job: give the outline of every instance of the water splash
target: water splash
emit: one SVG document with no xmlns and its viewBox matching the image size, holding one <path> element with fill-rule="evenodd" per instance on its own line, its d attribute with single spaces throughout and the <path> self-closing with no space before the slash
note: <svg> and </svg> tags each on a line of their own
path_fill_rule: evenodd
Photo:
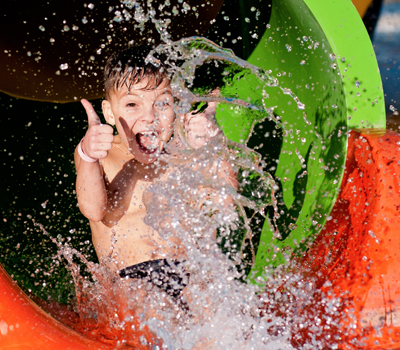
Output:
<svg viewBox="0 0 400 350">
<path fill-rule="evenodd" d="M 184 148 L 174 148 L 172 143 L 168 146 L 169 153 L 164 159 L 168 164 L 168 178 L 156 182 L 149 190 L 146 205 L 148 212 L 146 223 L 152 226 L 165 238 L 177 237 L 186 251 L 184 266 L 191 276 L 187 299 L 191 299 L 189 313 L 181 309 L 165 294 L 145 282 L 128 281 L 115 278 L 106 259 L 97 264 L 87 261 L 86 257 L 59 240 L 53 240 L 59 248 L 59 258 L 66 258 L 75 283 L 77 303 L 75 311 L 80 315 L 80 326 L 75 328 L 88 336 L 118 345 L 127 344 L 136 348 L 150 348 L 154 347 L 191 349 L 195 348 L 236 349 L 289 349 L 303 339 L 296 334 L 296 330 L 307 330 L 310 344 L 323 347 L 321 323 L 334 328 L 335 323 L 329 315 L 337 316 L 337 301 L 327 301 L 315 291 L 315 286 L 292 268 L 288 259 L 287 266 L 265 271 L 263 276 L 266 282 L 255 285 L 244 283 L 249 269 L 254 261 L 255 252 L 252 243 L 251 219 L 254 213 L 259 213 L 267 219 L 266 210 L 270 205 L 274 212 L 271 225 L 278 214 L 274 195 L 275 185 L 272 177 L 264 171 L 265 167 L 259 155 L 245 146 L 245 142 L 233 142 L 219 133 L 203 148 L 194 151 L 186 141 L 181 121 L 178 117 L 175 127 L 175 139 L 183 140 Z M 166 53 L 173 92 L 178 101 L 174 108 L 179 115 L 189 112 L 193 104 L 201 102 L 216 102 L 233 112 L 228 117 L 246 120 L 247 134 L 251 134 L 254 124 L 266 118 L 275 121 L 277 127 L 286 130 L 281 118 L 273 114 L 274 106 L 268 106 L 268 96 L 264 87 L 276 87 L 294 99 L 299 109 L 306 108 L 291 91 L 280 86 L 278 80 L 267 72 L 234 56 L 233 52 L 222 48 L 203 38 L 191 38 L 172 43 L 168 31 L 168 23 L 154 18 L 151 11 L 147 12 L 135 2 L 124 1 L 127 7 L 136 9 L 133 16 L 126 12 L 115 13 L 118 21 L 136 19 L 139 29 L 148 19 L 155 23 L 164 44 L 155 49 L 148 59 L 157 65 L 157 54 Z M 196 84 L 197 69 L 207 65 L 220 70 L 221 78 L 210 87 L 203 88 Z M 238 184 L 226 183 L 220 176 L 220 170 L 227 161 L 238 176 Z M 311 318 L 312 312 L 306 311 L 318 298 L 327 317 Z M 83 274 L 76 258 L 87 267 L 89 276 Z M 217 96 L 209 94 L 217 88 L 221 91 Z M 300 163 L 305 161 L 296 150 Z M 243 85 L 248 85 L 251 89 L 244 90 Z M 274 228 L 276 238 L 280 233 Z M 223 112 L 219 109 L 217 117 Z"/>
</svg>

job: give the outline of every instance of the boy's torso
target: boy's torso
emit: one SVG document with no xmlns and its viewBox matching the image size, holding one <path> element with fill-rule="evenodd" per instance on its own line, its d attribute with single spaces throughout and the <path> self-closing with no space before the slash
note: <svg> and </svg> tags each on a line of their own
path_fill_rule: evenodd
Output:
<svg viewBox="0 0 400 350">
<path fill-rule="evenodd" d="M 154 167 L 149 166 L 146 168 L 134 161 L 131 154 L 116 143 L 110 151 L 108 157 L 102 161 L 102 166 L 106 179 L 106 184 L 108 195 L 107 212 L 101 222 L 90 221 L 93 243 L 99 259 L 111 256 L 114 262 L 113 269 L 118 270 L 146 261 L 166 258 L 175 259 L 177 252 L 174 248 L 172 253 L 171 245 L 164 241 L 156 231 L 144 223 L 144 219 L 147 213 L 143 200 L 143 195 L 146 190 L 159 175 L 154 174 Z"/>
</svg>

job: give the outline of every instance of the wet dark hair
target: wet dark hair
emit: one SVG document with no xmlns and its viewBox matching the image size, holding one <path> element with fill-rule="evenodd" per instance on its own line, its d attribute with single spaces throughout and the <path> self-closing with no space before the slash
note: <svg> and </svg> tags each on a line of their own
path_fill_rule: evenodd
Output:
<svg viewBox="0 0 400 350">
<path fill-rule="evenodd" d="M 109 57 L 106 63 L 104 74 L 105 97 L 109 100 L 109 94 L 114 88 L 118 90 L 124 85 L 129 89 L 135 84 L 139 83 L 145 79 L 147 79 L 147 84 L 142 90 L 153 90 L 158 88 L 165 80 L 169 80 L 169 77 L 166 68 L 163 63 L 165 58 L 159 54 L 154 63 L 150 62 L 146 63 L 146 57 L 153 48 L 153 46 L 145 44 L 140 46 L 132 47 L 115 53 Z"/>
</svg>

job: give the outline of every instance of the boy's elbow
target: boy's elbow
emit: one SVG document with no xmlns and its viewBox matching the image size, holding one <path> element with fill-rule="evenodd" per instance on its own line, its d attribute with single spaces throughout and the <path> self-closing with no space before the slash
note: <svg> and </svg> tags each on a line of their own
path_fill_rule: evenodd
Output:
<svg viewBox="0 0 400 350">
<path fill-rule="evenodd" d="M 102 209 L 94 210 L 90 210 L 81 206 L 80 205 L 80 210 L 83 215 L 88 219 L 91 221 L 96 222 L 100 222 L 104 217 L 105 213 L 105 209 L 101 210 Z"/>
<path fill-rule="evenodd" d="M 93 214 L 91 215 L 85 215 L 89 220 L 95 222 L 99 222 L 103 219 L 103 215 Z"/>
</svg>

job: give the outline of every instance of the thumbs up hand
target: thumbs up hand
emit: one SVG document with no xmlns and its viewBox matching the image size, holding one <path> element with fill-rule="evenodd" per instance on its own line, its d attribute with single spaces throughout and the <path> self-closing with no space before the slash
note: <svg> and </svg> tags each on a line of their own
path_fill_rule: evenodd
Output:
<svg viewBox="0 0 400 350">
<path fill-rule="evenodd" d="M 110 149 L 111 149 L 114 138 L 113 133 L 113 129 L 110 125 L 102 124 L 99 118 L 90 102 L 85 99 L 82 99 L 81 102 L 86 111 L 88 120 L 88 129 L 84 138 L 81 145 L 83 152 L 89 157 L 95 159 L 102 159 L 106 158 Z"/>
</svg>

